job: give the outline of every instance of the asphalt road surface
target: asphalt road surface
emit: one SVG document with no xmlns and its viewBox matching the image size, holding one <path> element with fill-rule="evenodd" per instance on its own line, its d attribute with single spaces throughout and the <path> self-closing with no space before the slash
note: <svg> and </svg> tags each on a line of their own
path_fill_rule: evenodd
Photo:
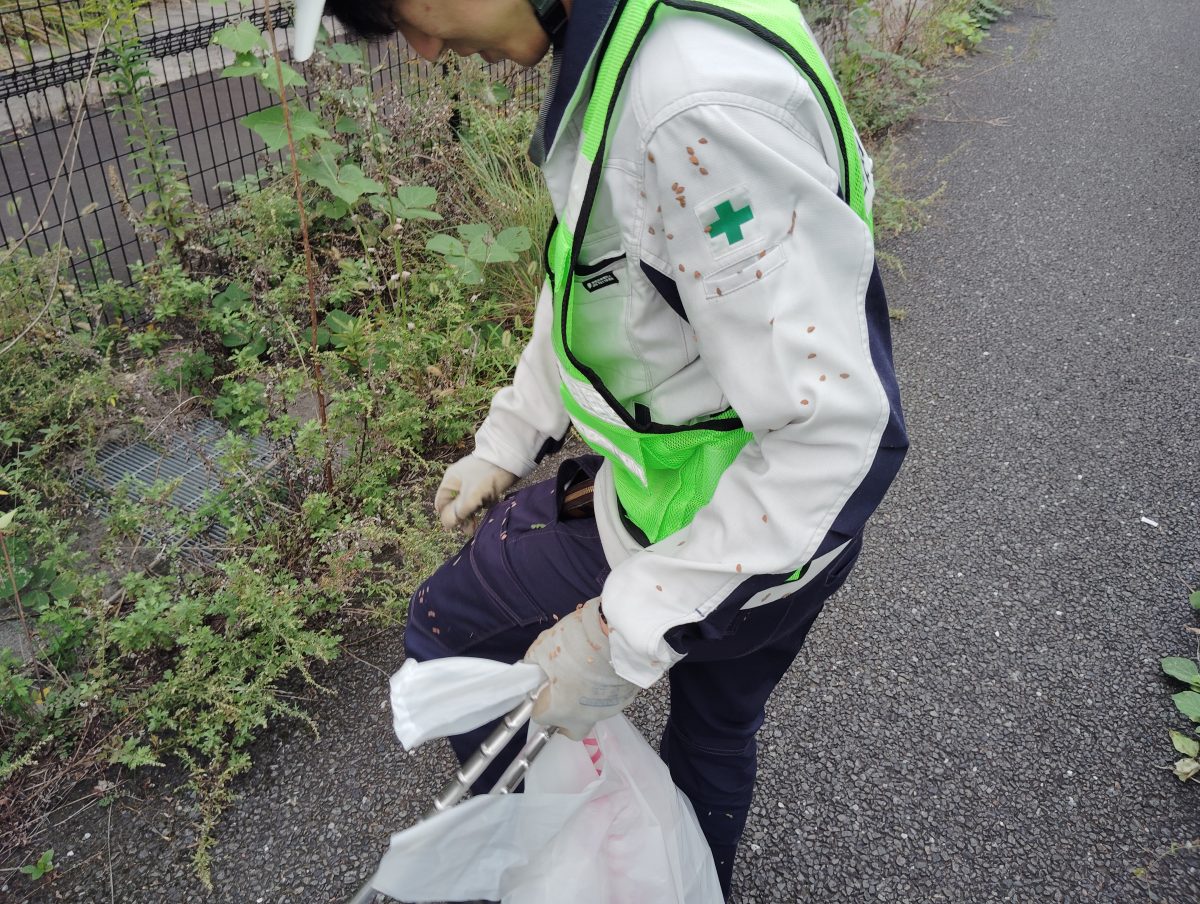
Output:
<svg viewBox="0 0 1200 904">
<path fill-rule="evenodd" d="M 1200 314 L 1200 29 L 1194 0 L 1059 0 L 1019 11 L 995 28 L 981 54 L 948 71 L 935 99 L 901 140 L 910 192 L 925 195 L 943 185 L 925 228 L 885 247 L 905 268 L 889 280 L 897 359 L 913 443 L 907 466 L 872 526 L 859 568 L 820 621 L 803 655 L 772 700 L 761 742 L 760 784 L 734 886 L 738 904 L 789 902 L 1200 901 L 1200 853 L 1163 854 L 1174 843 L 1200 838 L 1200 787 L 1182 786 L 1164 769 L 1174 758 L 1166 729 L 1178 726 L 1158 657 L 1196 653 L 1186 589 L 1200 583 Z M 60 878 L 32 900 L 87 902 L 336 902 L 348 897 L 384 850 L 388 833 L 415 820 L 451 767 L 446 746 L 405 754 L 391 735 L 384 679 L 401 661 L 400 637 L 388 634 L 362 640 L 321 678 L 338 694 L 316 705 L 321 737 L 287 726 L 263 741 L 220 832 L 211 895 L 201 890 L 188 868 L 194 815 L 161 793 L 172 777 L 157 773 L 111 811 L 92 809 L 55 830 Z M 652 737 L 664 718 L 662 694 L 650 692 L 634 708 L 635 721 Z"/>
</svg>

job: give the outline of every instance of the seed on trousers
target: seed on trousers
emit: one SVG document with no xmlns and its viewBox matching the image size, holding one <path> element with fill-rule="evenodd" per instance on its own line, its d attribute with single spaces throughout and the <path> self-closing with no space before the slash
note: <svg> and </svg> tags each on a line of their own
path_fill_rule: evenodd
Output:
<svg viewBox="0 0 1200 904">
<path fill-rule="evenodd" d="M 699 166 L 699 162 L 698 158 L 694 155 L 689 157 L 689 162 L 694 166 Z"/>
<path fill-rule="evenodd" d="M 650 163 L 655 163 L 655 155 L 651 152 L 647 152 L 647 158 Z"/>
<path fill-rule="evenodd" d="M 817 357 L 817 353 L 813 352 L 814 353 L 809 353 L 807 357 L 811 360 Z"/>
<path fill-rule="evenodd" d="M 700 144 L 707 144 L 709 140 L 705 137 L 701 137 L 698 142 Z"/>
<path fill-rule="evenodd" d="M 686 149 L 687 154 L 690 156 L 695 154 L 694 148 L 689 146 Z"/>
<path fill-rule="evenodd" d="M 826 381 L 827 378 L 825 374 L 821 374 L 819 378 L 820 381 L 822 382 Z"/>
<path fill-rule="evenodd" d="M 702 175 L 706 175 L 705 176 L 709 174 L 709 170 L 705 167 L 700 167 L 698 172 Z"/>
<path fill-rule="evenodd" d="M 811 334 L 811 333 L 815 331 L 815 326 L 811 325 L 807 327 L 806 332 Z"/>
<path fill-rule="evenodd" d="M 848 379 L 850 375 L 847 373 L 841 373 L 840 372 L 839 377 L 843 379 Z"/>
</svg>

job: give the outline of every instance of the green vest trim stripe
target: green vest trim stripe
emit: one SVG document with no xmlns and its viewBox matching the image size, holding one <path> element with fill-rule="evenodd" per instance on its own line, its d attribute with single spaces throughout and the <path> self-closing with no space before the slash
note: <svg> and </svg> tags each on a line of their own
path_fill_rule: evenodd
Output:
<svg viewBox="0 0 1200 904">
<path fill-rule="evenodd" d="M 686 526 L 701 507 L 710 501 L 722 474 L 752 438 L 732 408 L 687 425 L 660 424 L 632 414 L 613 396 L 597 373 L 573 353 L 574 319 L 571 298 L 578 291 L 575 271 L 597 192 L 616 103 L 636 51 L 661 7 L 713 15 L 742 26 L 783 52 L 798 67 L 819 100 L 838 143 L 840 157 L 839 194 L 870 229 L 872 220 L 866 208 L 863 162 L 851 122 L 840 93 L 793 0 L 725 0 L 719 3 L 690 0 L 625 0 L 617 6 L 599 48 L 597 65 L 585 114 L 577 175 L 587 166 L 587 184 L 578 199 L 577 216 L 571 210 L 554 229 L 546 250 L 555 296 L 553 337 L 563 379 L 561 391 L 565 407 L 586 443 L 611 461 L 617 495 L 626 516 L 654 543 Z"/>
</svg>

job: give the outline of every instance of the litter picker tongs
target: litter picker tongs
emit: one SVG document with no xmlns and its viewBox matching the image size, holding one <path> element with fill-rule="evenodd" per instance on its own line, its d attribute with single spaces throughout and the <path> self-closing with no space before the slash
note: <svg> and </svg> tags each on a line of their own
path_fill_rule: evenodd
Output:
<svg viewBox="0 0 1200 904">
<path fill-rule="evenodd" d="M 421 821 L 432 817 L 451 808 L 458 803 L 500 753 L 530 720 L 536 698 L 548 685 L 544 683 L 536 689 L 530 692 L 523 701 L 504 716 L 500 723 L 479 748 L 456 772 L 441 789 Z M 552 726 L 538 726 L 531 733 L 524 747 L 495 783 L 490 794 L 512 794 L 524 779 L 531 765 L 558 729 Z M 349 904 L 372 904 L 377 894 L 369 879 L 351 899 Z"/>
</svg>

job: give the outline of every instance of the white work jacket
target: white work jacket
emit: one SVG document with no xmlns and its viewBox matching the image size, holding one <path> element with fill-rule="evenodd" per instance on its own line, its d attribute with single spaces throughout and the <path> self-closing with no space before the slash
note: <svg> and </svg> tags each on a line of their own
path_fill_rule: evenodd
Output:
<svg viewBox="0 0 1200 904">
<path fill-rule="evenodd" d="M 626 679 L 647 687 L 696 643 L 722 635 L 742 609 L 778 602 L 820 573 L 857 536 L 897 471 L 907 444 L 892 365 L 887 316 L 870 229 L 838 195 L 838 146 L 809 83 L 783 54 L 741 27 L 703 15 L 663 8 L 632 62 L 610 138 L 607 160 L 578 264 L 590 287 L 573 301 L 577 341 L 628 411 L 644 405 L 655 422 L 685 424 L 732 406 L 753 438 L 721 477 L 714 496 L 686 528 L 643 549 L 622 524 L 607 462 L 596 480 L 596 511 L 601 540 L 612 570 L 602 589 L 615 669 Z M 561 376 L 551 340 L 552 298 L 547 286 L 538 300 L 531 341 L 522 354 L 512 385 L 498 392 L 475 439 L 478 456 L 522 477 L 532 471 L 540 454 L 570 428 L 559 391 Z M 547 101 L 553 133 L 534 137 L 548 152 L 542 166 L 555 210 L 562 216 L 577 185 L 578 148 L 588 89 L 577 90 L 564 108 L 561 82 Z M 569 34 L 561 71 L 576 70 L 582 86 L 588 86 L 596 37 Z M 871 196 L 870 161 L 865 156 L 868 210 Z"/>
</svg>

